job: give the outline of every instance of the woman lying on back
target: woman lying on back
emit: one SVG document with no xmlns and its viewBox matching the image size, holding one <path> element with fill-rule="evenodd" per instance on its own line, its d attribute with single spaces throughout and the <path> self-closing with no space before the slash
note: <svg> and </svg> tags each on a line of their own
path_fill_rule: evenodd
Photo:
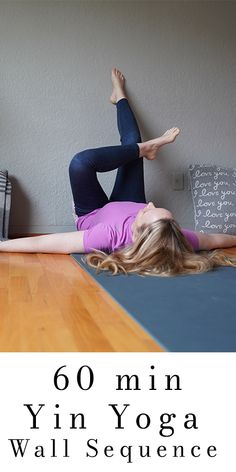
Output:
<svg viewBox="0 0 236 472">
<path fill-rule="evenodd" d="M 68 253 L 85 253 L 88 264 L 99 270 L 110 270 L 113 274 L 122 273 L 136 273 L 146 275 L 170 276 L 180 274 L 191 274 L 205 272 L 217 266 L 223 265 L 236 266 L 236 262 L 232 261 L 218 251 L 211 251 L 212 249 L 236 246 L 236 236 L 221 234 L 205 234 L 181 228 L 169 210 L 157 207 L 151 201 L 147 204 L 144 190 L 143 159 L 153 160 L 161 147 L 174 141 L 180 132 L 178 128 L 171 128 L 163 136 L 146 142 L 142 142 L 139 129 L 125 92 L 124 77 L 117 69 L 112 69 L 113 90 L 110 101 L 116 105 L 118 130 L 120 134 L 121 145 L 86 150 L 79 153 L 72 159 L 70 166 L 70 179 L 74 203 L 77 231 L 4 241 L 0 245 L 0 252 Z M 97 172 L 106 172 L 118 168 L 114 187 L 109 200 L 97 179 Z"/>
</svg>

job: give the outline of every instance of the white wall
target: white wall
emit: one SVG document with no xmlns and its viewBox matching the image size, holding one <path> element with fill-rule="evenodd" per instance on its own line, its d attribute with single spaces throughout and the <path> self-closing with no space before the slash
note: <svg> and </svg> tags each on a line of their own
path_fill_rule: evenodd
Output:
<svg viewBox="0 0 236 472">
<path fill-rule="evenodd" d="M 235 93 L 236 75 L 236 30 L 235 26 L 236 3 L 223 1 L 176 1 L 172 2 L 146 1 L 73 1 L 0 2 L 0 100 L 1 104 L 0 135 L 1 166 L 9 169 L 14 186 L 11 222 L 11 232 L 49 232 L 74 229 L 71 213 L 71 195 L 68 177 L 68 164 L 72 156 L 81 149 L 119 143 L 115 117 L 115 108 L 109 103 L 111 66 L 118 66 L 127 76 L 127 88 L 141 127 L 144 139 L 155 137 L 170 127 L 177 125 L 183 130 L 177 142 L 162 150 L 156 162 L 145 162 L 147 197 L 172 211 L 183 226 L 193 228 L 193 214 L 190 190 L 176 191 L 171 189 L 171 171 L 182 170 L 186 172 L 189 164 L 195 162 L 212 162 L 236 167 L 236 144 L 235 123 L 236 97 Z M 114 173 L 100 176 L 106 191 L 110 191 L 114 177 Z"/>
</svg>

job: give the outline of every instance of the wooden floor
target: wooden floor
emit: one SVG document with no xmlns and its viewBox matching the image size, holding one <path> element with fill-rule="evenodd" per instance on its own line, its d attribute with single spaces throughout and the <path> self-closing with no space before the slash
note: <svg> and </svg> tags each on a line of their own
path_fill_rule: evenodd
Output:
<svg viewBox="0 0 236 472">
<path fill-rule="evenodd" d="M 45 254 L 12 254 L 0 253 L 0 351 L 52 352 L 65 351 L 92 351 L 109 352 L 114 351 L 125 352 L 162 351 L 159 345 L 137 324 L 113 300 L 70 256 Z"/>
</svg>

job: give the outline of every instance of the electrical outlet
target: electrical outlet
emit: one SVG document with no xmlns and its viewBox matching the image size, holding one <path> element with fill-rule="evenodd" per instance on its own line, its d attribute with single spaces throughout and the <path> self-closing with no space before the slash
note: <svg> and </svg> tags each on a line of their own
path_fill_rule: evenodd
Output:
<svg viewBox="0 0 236 472">
<path fill-rule="evenodd" d="M 184 190 L 184 176 L 183 172 L 179 172 L 177 171 L 172 173 L 172 189 L 175 190 Z"/>
<path fill-rule="evenodd" d="M 191 185 L 189 172 L 186 172 L 184 175 L 184 183 L 185 189 L 188 189 L 186 190 L 191 191 Z"/>
</svg>

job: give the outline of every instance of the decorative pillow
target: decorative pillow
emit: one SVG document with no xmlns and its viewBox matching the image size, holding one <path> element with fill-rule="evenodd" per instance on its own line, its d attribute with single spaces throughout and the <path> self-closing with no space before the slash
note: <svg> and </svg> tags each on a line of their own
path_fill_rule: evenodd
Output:
<svg viewBox="0 0 236 472">
<path fill-rule="evenodd" d="M 192 198 L 193 198 L 195 226 L 196 231 L 207 233 L 223 233 L 236 234 L 236 168 L 227 168 L 214 165 L 198 164 L 190 165 L 189 170 Z"/>
</svg>

